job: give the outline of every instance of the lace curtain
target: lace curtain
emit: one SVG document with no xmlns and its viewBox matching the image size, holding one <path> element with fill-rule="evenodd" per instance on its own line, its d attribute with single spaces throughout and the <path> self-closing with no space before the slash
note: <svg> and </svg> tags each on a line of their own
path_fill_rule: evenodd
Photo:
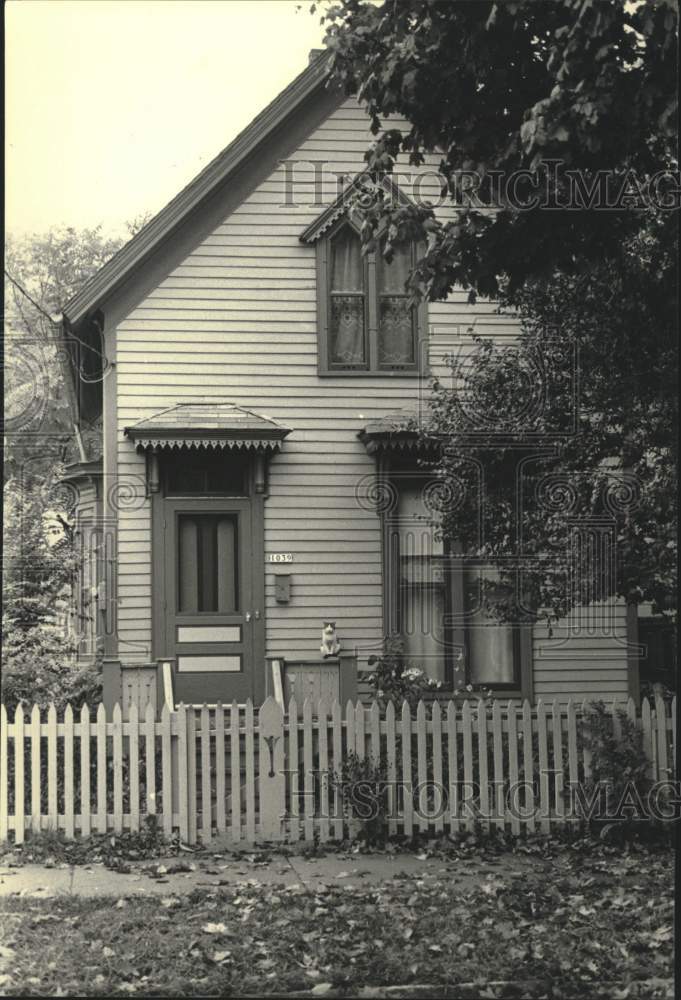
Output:
<svg viewBox="0 0 681 1000">
<path fill-rule="evenodd" d="M 363 364 L 365 360 L 365 318 L 364 269 L 359 238 L 350 228 L 344 228 L 330 246 L 330 296 L 331 300 L 330 331 L 330 362 L 338 364 Z"/>
<path fill-rule="evenodd" d="M 404 247 L 396 249 L 390 265 L 380 258 L 378 270 L 379 276 L 379 321 L 378 342 L 379 364 L 413 364 L 415 360 L 415 349 L 413 331 L 413 310 L 408 307 L 408 295 L 405 291 L 405 284 L 412 265 L 411 247 Z"/>
</svg>

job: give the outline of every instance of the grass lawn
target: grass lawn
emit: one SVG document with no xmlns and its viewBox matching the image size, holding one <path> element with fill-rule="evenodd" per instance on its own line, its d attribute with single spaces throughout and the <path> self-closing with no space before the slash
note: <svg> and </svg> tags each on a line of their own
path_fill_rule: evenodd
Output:
<svg viewBox="0 0 681 1000">
<path fill-rule="evenodd" d="M 0 984 L 5 995 L 118 996 L 216 996 L 313 991 L 313 995 L 372 995 L 365 987 L 396 984 L 418 984 L 474 984 L 449 994 L 458 997 L 606 997 L 610 1000 L 671 997 L 672 957 L 672 865 L 669 853 L 587 854 L 566 849 L 551 859 L 537 858 L 536 869 L 505 881 L 492 875 L 470 891 L 413 876 L 390 879 L 379 886 L 349 887 L 340 882 L 310 888 L 266 886 L 251 880 L 223 890 L 197 890 L 185 897 L 98 899 L 9 897 L 1 906 Z M 508 872 L 513 874 L 513 857 L 509 855 Z"/>
</svg>

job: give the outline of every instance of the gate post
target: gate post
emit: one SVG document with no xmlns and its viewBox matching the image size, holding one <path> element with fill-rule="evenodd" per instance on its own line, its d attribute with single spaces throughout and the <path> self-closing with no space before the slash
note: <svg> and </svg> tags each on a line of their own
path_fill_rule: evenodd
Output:
<svg viewBox="0 0 681 1000">
<path fill-rule="evenodd" d="M 285 834 L 284 827 L 285 812 L 284 731 L 284 718 L 282 708 L 272 697 L 268 697 L 259 710 L 258 724 L 259 746 L 258 765 L 259 763 L 258 784 L 260 823 L 260 835 L 263 840 L 282 840 Z"/>
</svg>

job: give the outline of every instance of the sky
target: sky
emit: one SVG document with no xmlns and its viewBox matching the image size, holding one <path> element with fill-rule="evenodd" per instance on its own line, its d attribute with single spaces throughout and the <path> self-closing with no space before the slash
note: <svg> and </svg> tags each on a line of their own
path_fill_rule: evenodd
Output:
<svg viewBox="0 0 681 1000">
<path fill-rule="evenodd" d="M 246 126 L 307 64 L 310 49 L 323 47 L 319 14 L 310 14 L 308 0 L 8 0 L 5 8 L 6 96 L 6 227 L 14 234 L 40 232 L 56 226 L 93 227 L 99 224 L 111 235 L 126 235 L 125 222 L 161 208 Z"/>
</svg>

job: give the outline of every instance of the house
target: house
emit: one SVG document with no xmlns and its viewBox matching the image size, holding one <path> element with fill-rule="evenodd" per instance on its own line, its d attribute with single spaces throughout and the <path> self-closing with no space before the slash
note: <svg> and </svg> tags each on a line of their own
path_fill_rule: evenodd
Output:
<svg viewBox="0 0 681 1000">
<path fill-rule="evenodd" d="M 325 54 L 313 52 L 309 65 L 245 130 L 84 286 L 65 308 L 64 329 L 83 440 L 90 443 L 68 476 L 79 492 L 79 520 L 84 562 L 81 659 L 102 655 L 106 700 L 204 703 L 261 700 L 267 693 L 351 697 L 367 695 L 367 661 L 388 634 L 403 635 L 408 655 L 451 691 L 454 685 L 487 685 L 501 698 L 625 698 L 638 693 L 636 649 L 628 609 L 619 601 L 582 609 L 555 629 L 484 622 L 477 607 L 464 607 L 460 573 L 451 568 L 427 523 L 429 490 L 438 486 L 424 474 L 408 419 L 426 400 L 432 373 L 447 372 L 444 356 L 466 340 L 470 328 L 495 336 L 512 336 L 514 327 L 487 302 L 469 303 L 463 291 L 417 310 L 409 309 L 403 280 L 419 248 L 402 247 L 389 266 L 377 254 L 361 257 L 358 226 L 364 152 L 371 140 L 368 120 L 357 102 L 329 86 Z M 395 198 L 439 198 L 436 156 L 417 168 L 405 165 L 384 188 Z M 335 622 L 338 655 L 322 655 L 322 627 Z"/>
</svg>

